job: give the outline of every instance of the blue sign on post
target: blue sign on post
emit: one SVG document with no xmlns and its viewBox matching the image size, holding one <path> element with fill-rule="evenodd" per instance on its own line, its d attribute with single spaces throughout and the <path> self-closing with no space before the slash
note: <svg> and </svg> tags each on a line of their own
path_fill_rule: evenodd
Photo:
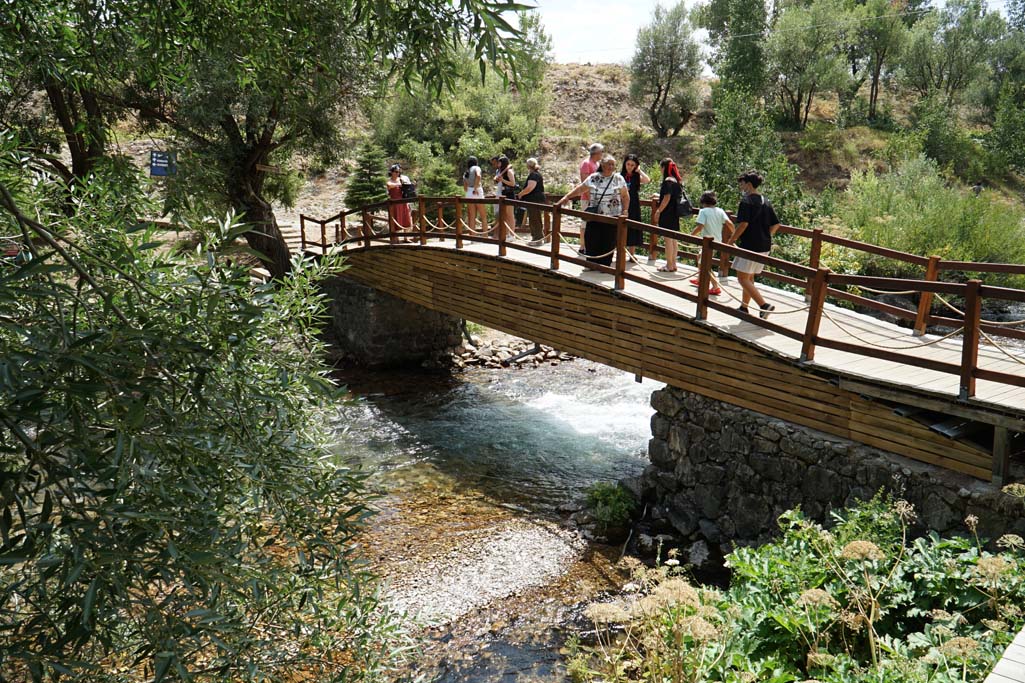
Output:
<svg viewBox="0 0 1025 683">
<path fill-rule="evenodd" d="M 176 174 L 176 167 L 173 153 L 162 151 L 151 151 L 150 156 L 150 176 L 167 176 Z"/>
</svg>

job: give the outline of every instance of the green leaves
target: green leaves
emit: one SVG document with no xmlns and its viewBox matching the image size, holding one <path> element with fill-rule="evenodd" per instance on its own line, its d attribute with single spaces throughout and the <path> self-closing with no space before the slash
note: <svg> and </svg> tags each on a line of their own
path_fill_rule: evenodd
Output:
<svg viewBox="0 0 1025 683">
<path fill-rule="evenodd" d="M 79 210 L 70 218 L 59 211 L 62 195 L 51 191 L 46 176 L 26 184 L 21 166 L 3 163 L 16 148 L 0 139 L 0 188 L 14 187 L 39 214 L 59 216 L 60 226 L 45 226 L 49 235 L 71 235 L 64 257 L 54 252 L 24 266 L 0 259 L 0 611 L 0 668 L 47 682 L 65 676 L 103 683 L 131 679 L 221 681 L 225 671 L 241 672 L 236 680 L 279 680 L 300 669 L 323 681 L 374 673 L 394 632 L 386 629 L 387 612 L 378 611 L 367 576 L 349 566 L 349 554 L 363 499 L 361 480 L 329 459 L 315 411 L 333 392 L 321 366 L 316 326 L 324 305 L 315 283 L 339 263 L 295 262 L 295 276 L 272 287 L 251 285 L 246 267 L 229 263 L 214 237 L 183 257 L 150 247 L 169 238 L 151 228 L 125 231 L 127 210 L 150 213 L 149 201 L 130 176 L 100 174 L 75 189 Z M 319 618 L 319 602 L 306 596 L 329 594 L 352 609 L 335 622 Z M 242 228 L 229 218 L 212 235 L 236 236 Z M 0 217 L 19 209 L 5 204 Z"/>
</svg>

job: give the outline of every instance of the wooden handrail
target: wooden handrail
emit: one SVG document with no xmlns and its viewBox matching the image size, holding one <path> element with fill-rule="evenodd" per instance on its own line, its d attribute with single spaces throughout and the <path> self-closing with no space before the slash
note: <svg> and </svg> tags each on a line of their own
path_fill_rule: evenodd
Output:
<svg viewBox="0 0 1025 683">
<path fill-rule="evenodd" d="M 820 229 L 806 230 L 783 225 L 782 232 L 811 240 L 809 267 L 704 238 L 617 216 L 605 216 L 564 207 L 504 198 L 422 197 L 411 199 L 386 200 L 354 211 L 345 211 L 324 222 L 300 213 L 300 231 L 303 248 L 313 245 L 307 234 L 308 223 L 320 224 L 323 249 L 328 249 L 325 225 L 331 220 L 340 219 L 338 235 L 349 241 L 343 218 L 356 213 L 361 214 L 360 237 L 364 247 L 370 247 L 373 241 L 395 243 L 399 237 L 417 237 L 421 245 L 428 244 L 427 213 L 435 204 L 439 219 L 437 237 L 456 236 L 456 248 L 462 249 L 465 241 L 497 245 L 499 255 L 506 256 L 508 248 L 549 255 L 551 269 L 557 270 L 564 261 L 614 276 L 614 289 L 623 291 L 628 280 L 696 303 L 696 319 L 706 319 L 710 308 L 801 341 L 800 361 L 813 363 L 817 346 L 959 375 L 959 399 L 973 398 L 977 378 L 1025 387 L 1025 377 L 977 367 L 981 333 L 1004 334 L 1025 338 L 1025 330 L 1011 330 L 980 318 L 983 298 L 1025 303 L 1025 290 L 985 285 L 974 279 L 966 283 L 938 281 L 939 273 L 946 271 L 983 272 L 1025 274 L 1025 264 L 980 264 L 921 257 L 827 234 Z M 915 330 L 923 333 L 930 322 L 963 327 L 961 362 L 957 365 L 896 348 L 824 338 L 818 334 L 828 298 L 841 299 L 914 321 Z M 740 256 L 772 268 L 764 276 L 803 288 L 808 302 L 808 316 L 803 333 L 738 310 L 708 297 L 715 252 L 723 259 Z M 628 228 L 648 233 L 652 245 L 661 237 L 676 240 L 679 245 L 696 249 L 699 284 L 697 294 L 627 271 L 626 238 Z M 821 265 L 823 244 L 832 244 L 903 261 L 924 268 L 923 279 L 889 278 L 833 273 Z M 561 253 L 564 215 L 616 226 L 616 258 L 612 268 Z M 505 207 L 540 208 L 551 243 L 538 248 L 511 239 L 503 215 Z M 474 204 L 498 206 L 497 234 L 480 236 L 463 230 L 462 206 Z M 920 297 L 915 311 L 909 310 L 844 290 L 855 286 L 873 291 L 914 292 Z M 390 212 L 386 219 L 373 213 L 399 203 L 417 204 L 419 224 L 414 230 L 400 229 Z M 964 319 L 930 315 L 932 300 L 938 294 L 964 305 Z M 454 206 L 456 214 L 454 226 L 445 226 L 443 207 Z M 387 235 L 373 234 L 374 220 L 388 223 Z"/>
</svg>

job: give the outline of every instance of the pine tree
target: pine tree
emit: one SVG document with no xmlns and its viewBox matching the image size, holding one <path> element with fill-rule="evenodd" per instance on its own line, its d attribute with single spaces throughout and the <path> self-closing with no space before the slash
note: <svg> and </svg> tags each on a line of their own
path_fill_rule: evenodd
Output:
<svg viewBox="0 0 1025 683">
<path fill-rule="evenodd" d="M 387 178 L 385 153 L 381 148 L 372 142 L 368 142 L 361 147 L 357 155 L 356 168 L 349 178 L 346 189 L 345 198 L 345 204 L 348 209 L 355 209 L 373 203 L 381 201 L 387 198 L 387 191 L 385 185 Z"/>
</svg>

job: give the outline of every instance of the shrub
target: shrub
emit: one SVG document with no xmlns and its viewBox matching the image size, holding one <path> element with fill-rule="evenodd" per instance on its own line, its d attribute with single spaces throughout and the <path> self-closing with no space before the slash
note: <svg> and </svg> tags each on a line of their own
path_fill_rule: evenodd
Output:
<svg viewBox="0 0 1025 683">
<path fill-rule="evenodd" d="M 915 512 L 907 502 L 876 499 L 835 515 L 830 530 L 806 520 L 798 510 L 781 515 L 782 539 L 759 548 L 739 548 L 726 558 L 734 576 L 726 592 L 693 587 L 670 562 L 652 571 L 633 561 L 623 564 L 636 591 L 616 600 L 591 606 L 584 612 L 594 623 L 599 640 L 595 647 L 573 646 L 569 667 L 577 681 L 671 680 L 676 681 L 798 681 L 918 683 L 982 680 L 1025 621 L 1020 605 L 1025 598 L 1025 560 L 1019 536 L 1001 537 L 997 552 L 986 551 L 974 534 L 975 519 L 966 519 L 971 535 L 944 539 L 934 534 L 911 540 L 907 530 Z"/>
<path fill-rule="evenodd" d="M 603 482 L 599 482 L 591 486 L 587 492 L 587 504 L 602 531 L 612 527 L 620 527 L 626 525 L 630 520 L 632 514 L 636 507 L 636 502 L 631 493 L 621 485 Z"/>
<path fill-rule="evenodd" d="M 855 239 L 923 256 L 936 255 L 953 260 L 1025 263 L 1025 211 L 1019 206 L 1010 206 L 991 193 L 984 193 L 977 198 L 962 188 L 949 186 L 940 175 L 936 162 L 922 155 L 900 165 L 896 170 L 881 174 L 854 171 L 848 190 L 837 206 L 838 216 L 850 230 Z M 865 255 L 864 262 L 869 273 L 900 276 L 918 276 L 918 271 L 912 266 L 880 257 Z M 986 275 L 987 281 L 1013 284 L 1019 281 L 1017 276 Z"/>
</svg>

